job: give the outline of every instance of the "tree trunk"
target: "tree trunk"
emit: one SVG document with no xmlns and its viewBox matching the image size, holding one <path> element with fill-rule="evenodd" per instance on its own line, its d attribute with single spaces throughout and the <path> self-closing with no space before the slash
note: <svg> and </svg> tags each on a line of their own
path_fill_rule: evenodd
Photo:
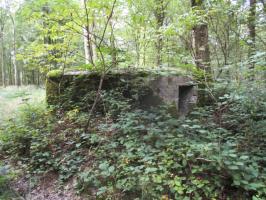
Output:
<svg viewBox="0 0 266 200">
<path fill-rule="evenodd" d="M 156 22 L 157 36 L 156 40 L 157 40 L 155 45 L 156 49 L 156 63 L 158 67 L 161 67 L 162 65 L 162 61 L 163 61 L 162 57 L 163 45 L 163 38 L 162 34 L 160 30 L 164 23 L 165 17 L 165 12 L 167 5 L 164 1 L 165 0 L 157 0 L 155 1 L 156 5 L 155 14 Z"/>
<path fill-rule="evenodd" d="M 2 86 L 5 87 L 6 87 L 6 79 L 5 72 L 6 74 L 5 70 L 4 55 L 4 40 L 3 36 L 4 38 L 4 32 L 3 34 L 4 29 L 5 28 L 1 27 L 1 70 Z"/>
<path fill-rule="evenodd" d="M 83 28 L 83 34 L 84 46 L 85 58 L 85 62 L 86 64 L 90 64 L 94 65 L 94 62 L 96 58 L 96 48 L 94 44 L 93 46 L 93 40 L 94 38 L 92 34 L 91 34 L 94 30 L 94 26 L 95 26 L 93 22 L 90 26 L 89 17 L 89 12 L 87 6 L 87 0 L 80 0 L 80 2 L 83 10 L 84 9 L 85 11 L 86 23 Z"/>
<path fill-rule="evenodd" d="M 3 10 L 4 9 L 1 9 L 0 18 L 0 31 L 1 47 L 1 74 L 2 86 L 5 87 L 6 85 L 6 74 L 4 58 L 4 30 L 6 19 L 6 15 Z"/>
<path fill-rule="evenodd" d="M 6 64 L 5 62 L 6 68 L 5 70 L 7 71 L 6 78 L 6 85 L 14 85 L 14 72 L 12 64 L 12 56 L 8 57 L 10 58 L 9 62 L 10 61 L 7 65 L 7 61 Z M 12 49 L 12 47 L 9 48 Z M 11 65 L 8 65 L 9 64 Z"/>
<path fill-rule="evenodd" d="M 117 53 L 115 41 L 114 28 L 114 26 L 111 19 L 109 22 L 111 29 L 111 34 L 110 39 L 111 49 L 112 53 L 111 51 L 112 61 L 112 67 L 117 67 Z"/>
<path fill-rule="evenodd" d="M 24 83 L 23 74 L 23 69 L 21 66 L 19 74 L 20 79 L 19 77 L 21 87 Z"/>
<path fill-rule="evenodd" d="M 32 73 L 31 80 L 32 78 L 31 83 L 33 85 L 35 85 L 35 72 L 36 71 L 32 70 Z"/>
<path fill-rule="evenodd" d="M 255 51 L 256 45 L 255 47 L 256 37 L 256 0 L 249 0 L 249 7 L 250 5 L 249 12 L 248 24 L 249 34 L 249 40 L 250 38 L 249 46 L 249 50 L 248 55 L 250 59 L 255 53 Z M 253 78 L 254 76 L 253 72 L 254 68 L 254 64 L 255 65 L 253 61 L 251 61 L 250 64 L 249 68 L 250 68 L 252 75 Z"/>
<path fill-rule="evenodd" d="M 194 57 L 196 65 L 199 69 L 203 70 L 207 73 L 210 73 L 210 54 L 208 40 L 208 25 L 206 24 L 202 24 L 200 25 L 196 25 L 193 29 L 192 33 L 193 39 Z"/>
<path fill-rule="evenodd" d="M 40 86 L 40 73 L 38 69 L 37 72 L 37 86 Z"/>
<path fill-rule="evenodd" d="M 210 57 L 209 45 L 208 40 L 208 25 L 205 23 L 201 22 L 200 24 L 195 25 L 192 31 L 192 38 L 193 54 L 195 62 L 196 65 L 198 69 L 202 70 L 203 73 L 200 76 L 198 82 L 199 80 L 199 104 L 202 105 L 207 105 L 210 99 L 207 94 L 206 87 L 211 80 Z M 200 10 L 204 9 L 203 6 L 203 1 L 205 0 L 191 0 L 192 9 L 195 10 Z"/>
<path fill-rule="evenodd" d="M 146 63 L 146 50 L 147 46 L 146 41 L 146 26 L 144 27 L 144 31 L 143 40 L 145 41 L 143 47 L 144 45 L 143 50 L 143 66 L 145 69 Z"/>
<path fill-rule="evenodd" d="M 14 19 L 11 14 L 10 17 L 12 22 L 13 28 L 13 51 L 11 53 L 12 60 L 14 72 L 14 84 L 17 86 L 19 86 L 19 76 L 17 67 L 16 58 L 16 28 Z"/>
<path fill-rule="evenodd" d="M 195 63 L 198 68 L 202 70 L 206 73 L 210 74 L 211 73 L 210 66 L 210 55 L 208 39 L 208 26 L 209 25 L 202 23 L 195 26 L 192 31 L 193 44 L 194 54 Z M 192 8 L 195 10 L 200 9 L 204 9 L 202 8 L 203 4 L 203 0 L 191 0 Z"/>
<path fill-rule="evenodd" d="M 91 38 L 89 32 L 89 28 L 87 25 L 83 30 L 84 37 L 83 35 L 84 43 L 85 59 L 85 63 L 88 64 L 93 64 L 93 49 L 91 43 Z"/>
</svg>

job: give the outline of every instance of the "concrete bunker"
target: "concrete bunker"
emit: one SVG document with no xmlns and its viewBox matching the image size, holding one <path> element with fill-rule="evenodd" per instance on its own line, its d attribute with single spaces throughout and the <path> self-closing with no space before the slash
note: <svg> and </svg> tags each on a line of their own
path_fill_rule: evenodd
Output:
<svg viewBox="0 0 266 200">
<path fill-rule="evenodd" d="M 173 108 L 174 112 L 180 116 L 186 116 L 197 102 L 197 87 L 193 80 L 190 77 L 174 73 L 159 73 L 155 71 L 114 71 L 106 74 L 102 90 L 110 90 L 119 88 L 123 88 L 121 92 L 124 96 L 138 102 L 139 106 L 145 108 L 153 106 L 154 107 L 164 104 L 168 104 Z M 56 72 L 52 71 L 47 74 L 46 91 L 48 104 L 53 105 L 64 104 L 65 98 L 61 98 L 59 97 L 67 94 L 67 99 L 73 102 L 79 101 L 90 91 L 97 91 L 101 76 L 100 72 L 78 71 L 68 71 L 63 73 L 57 70 Z M 71 86 L 72 91 L 67 90 Z M 136 100 L 135 96 L 139 96 Z"/>
</svg>

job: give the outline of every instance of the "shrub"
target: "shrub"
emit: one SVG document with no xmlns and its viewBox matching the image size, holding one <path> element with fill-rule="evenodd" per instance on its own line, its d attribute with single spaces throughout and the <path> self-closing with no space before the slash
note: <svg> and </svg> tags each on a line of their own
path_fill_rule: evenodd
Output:
<svg viewBox="0 0 266 200">
<path fill-rule="evenodd" d="M 94 151 L 95 159 L 91 168 L 80 173 L 78 180 L 77 188 L 82 192 L 86 192 L 99 198 L 105 199 L 119 196 L 123 198 L 158 199 L 164 198 L 181 199 L 265 199 L 266 191 L 265 154 L 264 135 L 266 106 L 263 102 L 265 97 L 258 97 L 254 102 L 252 95 L 246 95 L 246 91 L 241 90 L 237 95 L 232 93 L 223 96 L 215 105 L 195 109 L 190 116 L 183 120 L 177 120 L 167 113 L 167 108 L 154 108 L 147 111 L 137 110 L 120 113 L 116 122 L 111 125 L 106 124 L 104 132 L 113 132 L 107 136 L 102 137 Z M 87 135 L 88 143 L 93 146 L 91 142 L 95 135 Z"/>
</svg>

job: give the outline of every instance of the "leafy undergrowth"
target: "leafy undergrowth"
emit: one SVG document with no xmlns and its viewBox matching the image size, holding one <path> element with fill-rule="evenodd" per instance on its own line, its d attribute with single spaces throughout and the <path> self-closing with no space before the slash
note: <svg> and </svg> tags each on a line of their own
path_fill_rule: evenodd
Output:
<svg viewBox="0 0 266 200">
<path fill-rule="evenodd" d="M 211 106 L 197 108 L 185 119 L 177 119 L 170 115 L 166 106 L 144 110 L 136 108 L 116 92 L 102 93 L 103 100 L 100 105 L 105 107 L 93 117 L 89 130 L 84 132 L 84 125 L 87 121 L 88 115 L 84 112 L 78 106 L 69 111 L 64 111 L 59 108 L 51 110 L 46 109 L 45 104 L 27 104 L 21 108 L 18 117 L 8 123 L 2 128 L 1 141 L 1 154 L 7 156 L 10 161 L 21 168 L 32 177 L 49 172 L 57 173 L 62 185 L 71 178 L 75 179 L 76 191 L 86 199 L 196 199 L 243 200 L 248 199 L 257 200 L 266 198 L 266 145 L 266 114 L 265 93 L 263 89 L 249 87 L 235 92 L 228 92 L 220 97 L 218 101 Z"/>
<path fill-rule="evenodd" d="M 21 126 L 13 130 L 18 132 L 12 132 L 12 130 L 14 119 L 18 119 L 22 125 L 24 119 L 22 115 L 17 116 L 17 110 L 20 109 L 26 105 L 35 103 L 39 104 L 39 102 L 43 101 L 45 94 L 43 89 L 32 86 L 24 86 L 22 87 L 10 86 L 5 88 L 0 88 L 0 114 L 1 112 L 0 119 L 0 149 L 9 143 L 8 139 L 12 137 L 11 142 L 18 139 L 19 141 L 19 134 L 22 134 Z M 19 195 L 13 190 L 11 188 L 12 183 L 19 173 L 14 170 L 12 166 L 8 165 L 8 159 L 6 156 L 6 154 L 1 151 L 0 154 L 0 160 L 6 162 L 0 163 L 0 199 L 3 200 L 18 199 Z"/>
<path fill-rule="evenodd" d="M 10 188 L 9 186 L 14 174 L 12 174 L 9 170 L 9 169 L 8 165 L 4 165 L 3 163 L 0 163 L 0 199 L 2 200 L 6 200 L 15 199 L 17 196 Z"/>
</svg>

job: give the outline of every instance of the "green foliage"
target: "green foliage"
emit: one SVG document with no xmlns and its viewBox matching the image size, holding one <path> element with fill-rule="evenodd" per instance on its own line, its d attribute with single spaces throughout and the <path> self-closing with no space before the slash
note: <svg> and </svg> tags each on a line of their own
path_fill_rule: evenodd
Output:
<svg viewBox="0 0 266 200">
<path fill-rule="evenodd" d="M 48 78 L 60 78 L 63 74 L 62 75 L 63 71 L 61 70 L 52 70 L 48 72 L 47 75 Z"/>
<path fill-rule="evenodd" d="M 91 193 L 102 199 L 110 198 L 114 195 L 146 199 L 159 199 L 163 196 L 176 199 L 184 199 L 191 197 L 198 199 L 219 199 L 225 196 L 229 199 L 244 199 L 265 197 L 266 193 L 265 183 L 266 179 L 264 165 L 265 159 L 262 153 L 265 153 L 264 140 L 265 112 L 266 108 L 263 102 L 266 93 L 261 93 L 261 98 L 257 97 L 256 102 L 251 103 L 252 96 L 261 90 L 254 90 L 249 98 L 246 94 L 246 89 L 239 92 L 236 98 L 236 94 L 226 95 L 221 99 L 216 106 L 200 108 L 191 113 L 190 117 L 184 120 L 177 120 L 167 113 L 167 109 L 163 108 L 149 111 L 137 110 L 130 112 L 125 106 L 125 111 L 120 112 L 117 122 L 110 125 L 100 126 L 106 131 L 114 133 L 108 136 L 86 135 L 88 145 L 95 145 L 95 136 L 97 146 L 94 150 L 93 154 L 95 158 L 91 167 L 80 174 L 77 188 L 82 192 L 95 191 L 91 188 L 97 189 L 97 193 Z M 261 127 L 250 130 L 251 125 Z M 228 106 L 228 110 L 224 110 L 224 106 Z M 244 115 L 249 121 L 245 120 Z"/>
<path fill-rule="evenodd" d="M 25 103 L 25 105 L 19 108 L 19 112 L 17 116 L 9 121 L 0 131 L 0 138 L 3 143 L 1 147 L 2 151 L 4 151 L 9 154 L 10 154 L 18 159 L 22 159 L 22 161 L 24 157 L 30 158 L 30 152 L 31 144 L 34 139 L 39 137 L 42 133 L 43 129 L 47 126 L 47 119 L 46 121 L 47 112 L 45 108 L 45 104 L 37 104 L 33 105 Z"/>
<path fill-rule="evenodd" d="M 57 107 L 57 112 L 51 115 L 44 104 L 33 104 L 27 103 L 20 108 L 19 114 L 2 128 L 1 139 L 1 152 L 12 157 L 13 161 L 22 161 L 30 173 L 34 175 L 45 173 L 49 171 L 58 172 L 60 182 L 65 181 L 72 177 L 77 177 L 77 183 L 76 187 L 79 192 L 102 199 L 115 198 L 121 199 L 125 198 L 156 199 L 166 198 L 173 199 L 187 199 L 191 197 L 195 199 L 264 199 L 266 194 L 265 147 L 265 92 L 262 87 L 256 82 L 257 89 L 252 83 L 249 87 L 234 87 L 223 89 L 225 85 L 216 85 L 213 92 L 220 96 L 214 105 L 197 108 L 185 119 L 177 119 L 168 113 L 168 107 L 154 108 L 143 110 L 124 97 L 120 89 L 108 92 L 102 91 L 101 99 L 91 123 L 91 127 L 87 133 L 81 128 L 87 121 L 88 115 L 84 110 L 85 103 L 93 103 L 93 94 L 89 93 L 78 103 L 70 102 L 62 107 L 69 106 L 64 112 L 61 107 Z M 134 91 L 131 92 L 134 97 Z"/>
<path fill-rule="evenodd" d="M 257 7 L 255 19 L 256 31 L 255 49 L 250 49 L 252 42 L 248 31 L 250 10 L 248 6 L 241 1 L 215 0 L 204 1 L 201 8 L 191 8 L 190 1 L 133 0 L 117 1 L 115 11 L 108 24 L 106 24 L 113 2 L 108 0 L 94 0 L 86 1 L 87 10 L 79 5 L 78 1 L 60 0 L 24 1 L 19 9 L 6 2 L 9 6 L 1 8 L 1 34 L 3 74 L 8 74 L 7 80 L 12 84 L 14 72 L 10 57 L 16 46 L 18 69 L 27 83 L 35 77 L 34 71 L 47 72 L 53 69 L 62 69 L 79 66 L 75 69 L 102 71 L 116 64 L 120 67 L 138 67 L 153 68 L 156 64 L 158 45 L 161 39 L 162 66 L 167 70 L 174 67 L 187 70 L 200 80 L 209 80 L 204 71 L 196 69 L 195 64 L 196 53 L 192 43 L 191 32 L 196 25 L 204 23 L 208 26 L 209 42 L 214 85 L 207 84 L 205 92 L 210 93 L 213 100 L 210 105 L 195 109 L 186 119 L 177 119 L 170 115 L 166 107 L 142 110 L 139 101 L 145 94 L 146 90 L 142 87 L 143 79 L 138 80 L 135 88 L 129 90 L 126 86 L 110 92 L 101 91 L 100 98 L 92 117 L 87 114 L 97 95 L 91 88 L 97 88 L 98 83 L 80 85 L 79 78 L 72 84 L 65 88 L 66 96 L 60 96 L 63 105 L 53 106 L 53 112 L 46 108 L 44 104 L 28 100 L 29 91 L 21 91 L 7 92 L 1 88 L 0 95 L 1 126 L 0 131 L 0 156 L 15 164 L 32 175 L 42 174 L 51 171 L 56 172 L 62 182 L 77 176 L 77 188 L 79 192 L 101 199 L 262 199 L 266 199 L 266 146 L 265 61 L 265 9 L 263 4 L 257 1 Z M 94 64 L 82 64 L 84 27 L 88 27 L 92 33 L 90 38 L 93 44 L 102 44 L 95 49 L 97 57 Z M 52 104 L 58 100 L 59 84 L 47 81 L 47 101 Z M 0 199 L 11 199 L 4 196 L 11 176 L 0 173 Z M 18 113 L 8 121 L 1 120 L 10 118 L 10 113 L 22 100 L 23 104 Z M 56 70 L 48 73 L 48 77 L 55 79 L 61 76 L 62 70 Z M 91 117 L 90 129 L 85 131 L 81 128 L 88 122 Z M 15 23 L 13 28 L 7 13 L 14 15 Z M 122 96 L 123 92 L 129 92 L 134 102 Z M 82 92 L 77 92 L 76 87 L 84 88 Z M 16 27 L 16 37 L 12 34 Z"/>
<path fill-rule="evenodd" d="M 11 190 L 10 186 L 11 182 L 14 178 L 15 174 L 12 173 L 9 165 L 6 165 L 1 162 L 0 165 L 0 199 L 3 200 L 15 199 L 17 196 L 14 191 Z"/>
<path fill-rule="evenodd" d="M 9 189 L 8 188 L 9 177 L 8 175 L 9 171 L 8 173 L 8 169 L 7 167 L 9 166 L 3 166 L 1 163 L 0 168 L 0 196 L 4 194 L 5 190 Z"/>
</svg>

